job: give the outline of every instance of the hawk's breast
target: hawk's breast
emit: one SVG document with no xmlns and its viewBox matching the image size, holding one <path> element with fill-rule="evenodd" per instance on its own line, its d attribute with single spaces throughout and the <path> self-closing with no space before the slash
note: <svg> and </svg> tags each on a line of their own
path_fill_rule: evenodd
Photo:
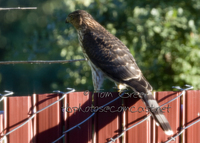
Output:
<svg viewBox="0 0 200 143">
<path fill-rule="evenodd" d="M 101 85 L 104 79 L 104 75 L 105 76 L 101 69 L 99 68 L 94 64 L 92 62 L 86 52 L 83 46 L 83 44 L 84 34 L 80 31 L 78 31 L 78 39 L 82 49 L 84 56 L 85 57 L 87 61 L 89 66 L 90 66 L 92 72 L 92 76 L 93 80 L 94 90 L 100 90 Z"/>
</svg>

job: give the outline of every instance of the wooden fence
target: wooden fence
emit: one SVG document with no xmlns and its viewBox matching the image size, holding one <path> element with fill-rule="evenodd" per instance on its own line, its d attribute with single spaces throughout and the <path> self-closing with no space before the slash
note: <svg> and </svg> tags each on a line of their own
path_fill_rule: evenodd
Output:
<svg viewBox="0 0 200 143">
<path fill-rule="evenodd" d="M 51 143 L 63 135 L 63 132 L 86 119 L 92 114 L 91 109 L 93 104 L 93 109 L 101 106 L 114 99 L 120 95 L 117 93 L 96 93 L 92 102 L 91 93 L 81 92 L 74 92 L 69 94 L 61 101 L 37 114 L 29 121 L 25 125 L 6 136 L 3 143 Z M 144 111 L 145 106 L 141 100 L 129 94 L 119 99 L 100 110 L 90 119 L 78 127 L 66 133 L 64 137 L 58 143 L 105 143 L 110 141 L 121 134 L 122 131 L 141 121 L 147 116 L 147 112 Z M 4 100 L 4 113 L 0 115 L 0 124 L 1 136 L 3 136 L 10 131 L 14 129 L 29 119 L 32 114 L 54 102 L 62 96 L 61 94 L 35 94 L 32 96 L 18 96 L 6 97 Z M 174 135 L 178 134 L 184 127 L 198 120 L 200 115 L 200 90 L 197 91 L 191 90 L 186 92 L 183 96 L 162 107 L 162 109 L 170 124 L 174 132 Z M 170 137 L 165 135 L 161 128 L 156 126 L 154 121 L 150 116 L 147 120 L 124 133 L 122 137 L 115 140 L 115 143 L 159 143 L 167 141 Z M 183 132 L 181 136 L 176 137 L 172 143 L 200 143 L 200 121 Z M 166 91 L 161 92 L 155 92 L 156 98 L 160 105 L 165 103 L 178 96 L 181 92 Z M 128 107 L 126 111 L 120 112 L 124 107 Z"/>
</svg>

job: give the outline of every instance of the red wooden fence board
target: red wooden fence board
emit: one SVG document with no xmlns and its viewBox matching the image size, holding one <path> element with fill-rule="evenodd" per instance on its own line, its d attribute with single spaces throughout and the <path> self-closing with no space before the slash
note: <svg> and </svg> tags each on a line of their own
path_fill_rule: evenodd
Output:
<svg viewBox="0 0 200 143">
<path fill-rule="evenodd" d="M 124 105 L 125 107 L 129 107 L 129 110 L 126 111 L 126 117 L 125 115 L 126 120 L 125 127 L 128 128 L 135 124 L 139 122 L 147 116 L 147 114 L 145 111 L 145 105 L 139 97 L 136 97 L 132 95 L 134 94 L 129 94 L 132 96 L 124 96 L 129 98 L 124 98 Z M 142 123 L 132 128 L 125 133 L 125 143 L 150 143 L 150 118 L 149 118 Z"/>
<path fill-rule="evenodd" d="M 37 134 L 35 138 L 36 143 L 50 143 L 55 140 L 62 135 L 62 131 L 61 116 L 61 102 L 57 102 L 57 103 L 46 109 L 36 115 L 36 132 Z M 36 105 L 37 111 L 38 111 L 43 108 L 58 100 L 59 100 L 60 95 L 58 94 L 38 94 L 40 95 L 36 95 Z"/>
<path fill-rule="evenodd" d="M 122 112 L 118 112 L 118 106 L 119 108 L 122 104 L 121 98 L 119 98 L 119 99 L 108 105 L 102 110 L 99 110 L 95 115 L 95 120 L 94 124 L 95 128 L 95 137 L 96 143 L 104 143 L 110 141 L 110 138 L 114 138 L 120 134 L 122 130 L 121 128 L 122 126 Z M 118 97 L 118 93 L 104 92 L 100 92 L 102 93 L 97 93 L 94 95 L 95 107 L 100 107 L 109 102 L 113 100 Z M 121 142 L 121 138 L 115 141 L 115 143 L 119 143 Z"/>
<path fill-rule="evenodd" d="M 8 143 L 50 143 L 62 135 L 63 126 L 65 125 L 65 130 L 66 130 L 81 122 L 92 114 L 91 111 L 91 106 L 99 107 L 118 97 L 118 93 L 96 93 L 94 96 L 94 103 L 92 103 L 92 98 L 91 93 L 81 92 L 75 92 L 67 95 L 64 101 L 65 101 L 63 106 L 61 101 L 51 107 L 48 108 L 36 115 L 34 119 L 30 121 L 22 127 L 11 133 L 6 139 Z M 94 117 L 94 118 L 80 125 L 80 129 L 77 128 L 67 133 L 65 139 L 65 143 L 92 143 L 92 139 L 94 139 L 95 143 L 104 143 L 110 141 L 110 138 L 114 138 L 122 132 L 122 124 L 127 128 L 137 123 L 146 117 L 147 113 L 143 110 L 145 106 L 141 99 L 132 97 L 125 96 L 112 103 L 102 110 L 98 111 Z M 30 96 L 24 96 L 6 97 L 4 100 L 4 115 L 0 113 L 0 130 L 2 135 L 4 128 L 4 134 L 14 129 L 26 121 L 32 114 L 33 109 L 37 109 L 37 111 L 49 105 L 60 98 L 60 94 L 43 94 L 39 95 L 34 95 L 32 99 Z M 196 91 L 191 90 L 186 92 L 186 95 L 173 101 L 167 105 L 165 105 L 165 115 L 169 122 L 175 135 L 180 132 L 180 121 L 182 120 L 183 127 L 189 125 L 199 119 L 200 119 L 200 90 Z M 123 138 L 124 143 L 159 143 L 167 141 L 170 136 L 166 136 L 160 127 L 155 126 L 152 122 L 152 118 L 147 120 L 126 132 L 122 138 L 116 140 L 115 143 L 121 143 Z M 188 143 L 193 142 L 195 143 L 200 142 L 200 123 L 197 123 L 186 130 L 182 136 L 182 143 Z M 177 92 L 167 91 L 165 92 L 156 92 L 156 98 L 160 105 L 164 104 L 180 94 Z M 123 102 L 123 107 L 127 109 L 124 113 L 120 112 L 118 107 L 122 107 Z M 179 135 L 173 143 L 178 143 L 181 142 Z M 182 115 L 181 113 L 181 98 L 183 98 L 183 106 Z M 94 127 L 94 138 L 92 135 L 92 123 Z M 64 139 L 62 139 L 57 143 L 62 143 Z M 67 112 L 66 111 L 66 107 L 68 107 Z M 62 116 L 64 117 L 64 123 Z M 140 114 L 137 110 L 141 112 Z"/>
<path fill-rule="evenodd" d="M 191 90 L 186 92 L 186 95 L 184 99 L 185 101 L 183 102 L 186 104 L 182 106 L 185 106 L 185 123 L 183 123 L 184 127 L 200 119 L 200 90 Z M 200 143 L 200 122 L 199 122 L 185 130 L 185 140 L 184 138 L 185 143 Z"/>
<path fill-rule="evenodd" d="M 181 99 L 180 97 L 166 105 L 162 107 L 161 108 L 163 112 L 165 112 L 164 114 L 168 120 L 171 127 L 174 133 L 174 134 L 179 133 L 180 129 L 180 112 L 181 114 L 180 103 Z M 179 95 L 181 93 L 170 91 L 163 91 L 161 92 L 156 92 L 156 97 L 158 102 L 160 106 L 171 100 Z M 165 135 L 165 134 L 162 129 L 158 126 L 156 126 L 156 133 L 154 134 L 156 142 L 156 143 L 160 143 L 166 141 L 167 141 L 170 136 Z M 172 142 L 174 143 L 179 143 L 180 141 L 180 137 L 177 137 L 175 141 Z M 169 110 L 169 114 L 168 112 Z"/>
<path fill-rule="evenodd" d="M 6 108 L 5 113 L 6 118 L 4 119 L 8 120 L 4 123 L 6 123 L 5 128 L 7 133 L 20 125 L 28 119 L 31 115 L 31 106 L 32 108 L 31 101 L 31 97 L 29 96 L 22 96 L 20 97 L 9 97 L 5 100 L 4 105 L 5 105 L 4 108 Z M 29 121 L 29 122 L 17 130 L 8 135 L 8 143 L 31 143 L 32 137 L 32 130 L 31 121 Z"/>
<path fill-rule="evenodd" d="M 92 103 L 91 93 L 87 92 L 74 92 L 76 93 L 71 93 L 67 95 L 67 98 L 65 98 L 65 110 L 64 114 L 67 114 L 64 116 L 68 118 L 65 118 L 65 130 L 66 130 L 76 125 L 84 120 L 91 115 L 91 112 L 87 110 L 91 108 L 88 107 L 91 107 Z M 65 141 L 67 143 L 91 143 L 92 141 L 92 119 L 89 119 L 89 120 L 81 125 L 79 129 L 78 127 L 66 134 Z M 83 110 L 77 111 L 75 113 L 74 109 L 78 110 L 79 107 L 80 110 L 80 108 Z M 66 108 L 67 107 L 69 108 Z"/>
</svg>

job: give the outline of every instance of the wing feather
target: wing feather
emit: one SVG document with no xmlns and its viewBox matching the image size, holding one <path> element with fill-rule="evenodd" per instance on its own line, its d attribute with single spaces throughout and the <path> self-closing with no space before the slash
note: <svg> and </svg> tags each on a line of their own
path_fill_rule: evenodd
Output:
<svg viewBox="0 0 200 143">
<path fill-rule="evenodd" d="M 124 83 L 128 85 L 132 84 L 132 83 L 136 84 L 135 89 L 136 91 L 145 93 L 152 90 L 152 88 L 148 82 L 147 82 L 138 66 L 137 65 L 135 61 L 135 60 L 127 47 L 118 39 L 114 36 L 102 30 L 103 31 L 99 30 L 97 31 L 89 32 L 85 33 L 83 40 L 83 46 L 88 56 L 93 63 L 94 64 L 102 70 L 108 77 L 113 79 L 114 80 L 119 83 Z M 136 88 L 139 87 L 141 88 Z"/>
</svg>

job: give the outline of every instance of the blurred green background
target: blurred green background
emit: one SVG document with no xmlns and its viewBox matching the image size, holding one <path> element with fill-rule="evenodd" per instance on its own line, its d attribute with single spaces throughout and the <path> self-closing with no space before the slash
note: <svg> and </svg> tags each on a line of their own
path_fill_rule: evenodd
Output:
<svg viewBox="0 0 200 143">
<path fill-rule="evenodd" d="M 101 24 L 108 30 L 122 41 L 130 50 L 147 79 L 154 88 L 154 90 L 172 90 L 171 86 L 176 85 L 182 86 L 186 84 L 194 85 L 195 89 L 200 89 L 200 34 L 200 18 L 199 14 L 200 10 L 200 0 L 172 0 L 168 1 L 156 0 L 90 0 L 36 0 L 32 1 L 14 0 L 0 0 L 0 7 L 37 7 L 37 10 L 18 10 L 0 11 L 0 61 L 35 60 L 61 60 L 80 59 L 84 58 L 80 46 L 78 42 L 77 33 L 72 25 L 64 23 L 66 16 L 71 12 L 78 9 L 82 9 L 87 11 Z M 91 74 L 90 68 L 85 61 L 78 62 L 65 64 L 46 64 L 0 65 L 0 94 L 5 90 L 10 90 L 14 92 L 18 95 L 29 95 L 33 93 L 49 93 L 56 89 L 65 90 L 66 86 L 74 88 L 78 91 L 87 90 L 93 90 Z M 105 80 L 103 88 L 108 91 L 112 91 L 114 86 L 112 82 Z"/>
</svg>

